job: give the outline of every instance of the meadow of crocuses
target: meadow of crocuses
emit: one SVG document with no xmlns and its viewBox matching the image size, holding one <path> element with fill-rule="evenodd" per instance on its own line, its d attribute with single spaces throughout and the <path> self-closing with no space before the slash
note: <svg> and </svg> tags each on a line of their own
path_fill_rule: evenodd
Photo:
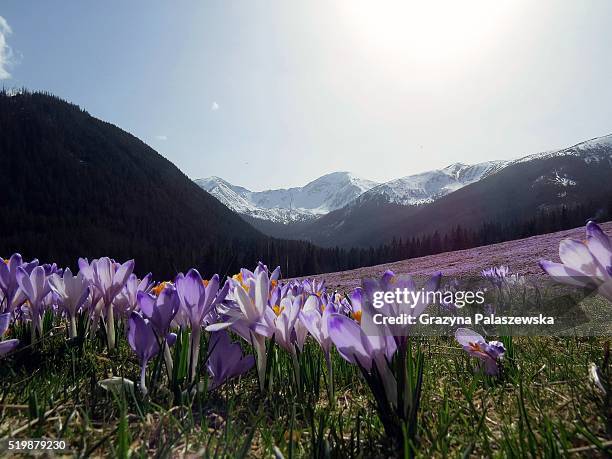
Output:
<svg viewBox="0 0 612 459">
<path fill-rule="evenodd" d="M 608 337 L 484 337 L 468 328 L 458 328 L 454 337 L 411 337 L 409 326 L 388 327 L 369 334 L 360 324 L 368 290 L 417 289 L 413 278 L 389 271 L 348 292 L 332 292 L 315 279 L 282 281 L 279 268 L 272 270 L 262 263 L 226 279 L 215 276 L 204 280 L 195 268 L 168 281 L 154 281 L 150 274 L 140 279 L 134 274 L 135 261 L 120 263 L 105 257 L 93 260 L 78 259 L 78 272 L 14 255 L 0 263 L 0 371 L 2 383 L 0 434 L 3 438 L 63 438 L 69 447 L 68 455 L 124 457 L 457 457 L 552 457 L 578 455 L 605 456 L 611 453 L 610 360 Z M 596 223 L 587 224 L 585 240 L 560 240 L 560 264 L 542 260 L 541 268 L 557 282 L 597 291 L 600 301 L 612 301 L 612 243 Z M 501 290 L 521 282 L 502 265 L 482 270 L 482 277 Z M 439 289 L 444 267 L 432 267 L 432 277 L 422 285 L 427 292 Z M 429 306 L 422 302 L 410 312 L 417 317 Z"/>
</svg>

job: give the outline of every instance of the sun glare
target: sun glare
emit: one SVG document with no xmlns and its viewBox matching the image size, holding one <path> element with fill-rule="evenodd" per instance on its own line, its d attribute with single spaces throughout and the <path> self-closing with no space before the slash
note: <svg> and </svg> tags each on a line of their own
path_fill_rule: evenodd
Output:
<svg viewBox="0 0 612 459">
<path fill-rule="evenodd" d="M 359 0 L 341 1 L 339 14 L 344 25 L 355 38 L 361 50 L 373 53 L 379 57 L 408 59 L 417 63 L 458 61 L 478 53 L 502 32 L 511 13 L 510 3 L 503 1 L 477 0 L 469 1 L 430 1 L 386 0 L 377 1 Z"/>
</svg>

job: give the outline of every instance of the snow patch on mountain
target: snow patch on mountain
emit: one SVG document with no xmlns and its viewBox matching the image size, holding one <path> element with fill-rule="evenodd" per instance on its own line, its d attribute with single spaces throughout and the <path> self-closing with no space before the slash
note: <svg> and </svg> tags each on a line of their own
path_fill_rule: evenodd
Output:
<svg viewBox="0 0 612 459">
<path fill-rule="evenodd" d="M 552 150 L 534 154 L 528 155 L 512 162 L 513 163 L 520 163 L 540 159 L 546 159 L 555 157 L 570 156 L 574 156 L 581 157 L 586 163 L 599 162 L 612 159 L 612 134 L 610 135 L 594 138 L 560 150 Z"/>
<path fill-rule="evenodd" d="M 508 161 L 489 161 L 473 165 L 469 165 L 461 163 L 456 163 L 439 170 L 435 170 L 404 177 L 384 183 L 364 193 L 355 201 L 362 203 L 368 201 L 381 201 L 403 205 L 420 205 L 430 203 L 443 196 L 484 178 L 498 171 L 506 165 Z"/>
<path fill-rule="evenodd" d="M 231 209 L 239 213 L 253 217 L 280 223 L 288 223 L 308 220 L 340 208 L 344 206 L 366 191 L 379 184 L 378 183 L 357 177 L 347 172 L 335 172 L 320 177 L 304 186 L 285 189 L 268 190 L 255 192 L 242 187 L 233 185 L 218 177 L 212 177 L 194 180 L 198 185 L 214 196 Z"/>
</svg>

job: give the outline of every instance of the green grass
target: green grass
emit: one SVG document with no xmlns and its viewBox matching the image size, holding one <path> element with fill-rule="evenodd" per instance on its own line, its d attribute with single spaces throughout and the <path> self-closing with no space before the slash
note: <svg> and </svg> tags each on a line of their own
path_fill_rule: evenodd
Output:
<svg viewBox="0 0 612 459">
<path fill-rule="evenodd" d="M 147 374 L 152 397 L 143 400 L 137 388 L 133 396 L 129 391 L 114 393 L 103 390 L 97 382 L 113 375 L 138 380 L 138 362 L 123 337 L 113 355 L 107 354 L 103 335 L 81 342 L 67 342 L 60 324 L 49 323 L 43 342 L 36 346 L 26 346 L 7 359 L 0 361 L 0 437 L 5 438 L 62 438 L 71 446 L 73 456 L 144 457 L 174 457 L 190 454 L 212 458 L 235 457 L 272 457 L 280 452 L 285 457 L 396 457 L 396 452 L 385 434 L 371 395 L 358 369 L 333 354 L 335 407 L 328 400 L 326 364 L 315 342 L 309 340 L 300 357 L 302 387 L 295 387 L 292 360 L 283 350 L 271 345 L 269 391 L 265 396 L 260 394 L 255 370 L 209 394 L 201 383 L 190 386 L 179 380 L 174 387 L 151 361 Z M 501 377 L 491 378 L 474 371 L 475 360 L 468 358 L 452 338 L 436 337 L 412 343 L 423 351 L 425 366 L 416 447 L 418 457 L 514 457 L 604 456 L 612 454 L 612 415 L 609 403 L 588 380 L 588 365 L 592 361 L 602 365 L 607 339 L 590 337 L 570 338 L 532 337 L 504 338 L 508 351 Z M 11 331 L 27 340 L 28 330 Z"/>
</svg>

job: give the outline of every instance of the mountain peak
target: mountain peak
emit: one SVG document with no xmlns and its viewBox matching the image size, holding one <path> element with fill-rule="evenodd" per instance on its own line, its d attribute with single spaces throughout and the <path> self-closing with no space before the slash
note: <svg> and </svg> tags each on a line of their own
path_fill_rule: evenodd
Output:
<svg viewBox="0 0 612 459">
<path fill-rule="evenodd" d="M 257 192 L 251 191 L 245 188 L 233 185 L 223 179 L 214 176 L 195 180 L 198 185 L 236 212 L 257 218 L 285 223 L 308 220 L 342 207 L 350 202 L 367 190 L 377 185 L 377 183 L 357 177 L 348 171 L 337 171 L 322 176 L 308 183 L 304 186 L 285 189 L 274 189 Z"/>
</svg>

